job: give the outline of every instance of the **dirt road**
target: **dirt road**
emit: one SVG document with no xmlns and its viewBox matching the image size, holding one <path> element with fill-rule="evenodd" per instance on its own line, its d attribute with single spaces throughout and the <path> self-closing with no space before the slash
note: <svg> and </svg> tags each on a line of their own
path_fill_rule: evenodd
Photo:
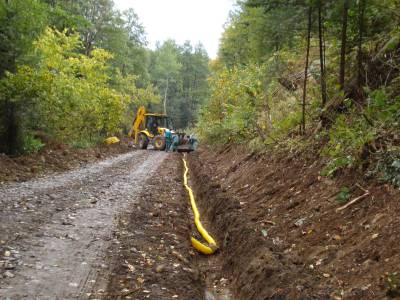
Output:
<svg viewBox="0 0 400 300">
<path fill-rule="evenodd" d="M 103 288 L 97 284 L 98 275 L 106 273 L 105 251 L 110 245 L 118 216 L 133 204 L 139 202 L 138 196 L 142 190 L 147 189 L 146 182 L 160 167 L 167 155 L 163 152 L 143 151 L 134 151 L 73 171 L 28 182 L 11 184 L 0 189 L 0 267 L 3 277 L 0 281 L 0 299 L 65 299 L 90 298 L 94 283 L 99 290 Z"/>
</svg>

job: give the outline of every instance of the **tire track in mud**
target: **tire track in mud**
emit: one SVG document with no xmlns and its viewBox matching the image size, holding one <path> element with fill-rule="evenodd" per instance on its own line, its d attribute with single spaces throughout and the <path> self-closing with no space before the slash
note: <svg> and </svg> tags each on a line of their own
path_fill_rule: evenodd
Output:
<svg viewBox="0 0 400 300">
<path fill-rule="evenodd" d="M 108 247 L 112 231 L 115 226 L 115 219 L 128 205 L 137 202 L 140 191 L 145 188 L 144 179 L 149 178 L 158 168 L 166 156 L 164 152 L 142 151 L 135 151 L 77 170 L 50 177 L 19 184 L 13 184 L 0 189 L 0 240 L 5 243 L 4 249 L 10 250 L 12 256 L 0 258 L 0 261 L 12 264 L 12 277 L 0 280 L 0 299 L 65 299 L 88 298 L 92 287 L 99 273 L 105 271 L 106 266 L 102 260 L 104 250 Z"/>
</svg>

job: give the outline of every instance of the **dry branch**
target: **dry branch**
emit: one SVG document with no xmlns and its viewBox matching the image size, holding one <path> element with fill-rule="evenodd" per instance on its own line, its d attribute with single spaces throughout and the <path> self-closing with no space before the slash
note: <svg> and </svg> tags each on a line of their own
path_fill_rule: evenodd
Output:
<svg viewBox="0 0 400 300">
<path fill-rule="evenodd" d="M 368 191 L 366 191 L 366 193 L 352 200 L 343 206 L 336 209 L 336 212 L 339 212 L 345 209 L 355 203 L 365 198 L 370 195 L 370 192 Z"/>
</svg>

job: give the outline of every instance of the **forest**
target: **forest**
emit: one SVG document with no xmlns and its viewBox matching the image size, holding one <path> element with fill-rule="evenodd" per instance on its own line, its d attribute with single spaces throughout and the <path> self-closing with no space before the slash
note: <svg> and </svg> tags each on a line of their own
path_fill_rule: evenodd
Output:
<svg viewBox="0 0 400 300">
<path fill-rule="evenodd" d="M 372 176 L 377 174 L 396 185 L 400 185 L 400 138 L 400 2 L 396 0 L 343 0 L 339 1 L 265 0 L 237 1 L 237 8 L 231 15 L 220 44 L 219 57 L 210 64 L 212 72 L 210 79 L 211 98 L 200 112 L 199 132 L 209 143 L 248 144 L 253 151 L 266 152 L 277 150 L 290 152 L 302 150 L 312 152 L 326 161 L 326 167 L 321 174 L 329 176 L 346 169 L 360 169 Z"/>
<path fill-rule="evenodd" d="M 88 147 L 111 135 L 127 133 L 139 105 L 146 105 L 153 111 L 162 112 L 165 101 L 168 113 L 174 120 L 174 126 L 178 128 L 193 127 L 199 107 L 209 95 L 207 80 L 209 75 L 208 56 L 202 44 L 192 45 L 189 41 L 179 46 L 173 39 L 157 44 L 155 51 L 148 48 L 145 30 L 134 10 L 119 11 L 111 0 L 82 0 L 78 1 L 62 0 L 0 0 L 0 151 L 9 154 L 18 154 L 38 152 L 48 140 L 68 144 L 75 147 Z"/>
</svg>

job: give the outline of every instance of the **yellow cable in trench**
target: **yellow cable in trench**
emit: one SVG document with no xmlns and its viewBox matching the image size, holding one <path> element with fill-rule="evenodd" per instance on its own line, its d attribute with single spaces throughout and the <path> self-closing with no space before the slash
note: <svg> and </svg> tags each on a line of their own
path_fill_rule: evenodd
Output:
<svg viewBox="0 0 400 300">
<path fill-rule="evenodd" d="M 195 200 L 192 190 L 188 184 L 188 179 L 187 175 L 189 170 L 185 159 L 186 155 L 185 154 L 183 158 L 184 170 L 184 176 L 183 174 L 184 181 L 184 185 L 188 193 L 190 200 L 192 209 L 194 216 L 194 222 L 196 227 L 199 232 L 209 245 L 205 245 L 193 237 L 191 237 L 191 242 L 193 247 L 202 253 L 209 255 L 214 253 L 218 248 L 218 247 L 215 241 L 209 234 L 202 225 L 200 221 L 200 216 Z"/>
</svg>

